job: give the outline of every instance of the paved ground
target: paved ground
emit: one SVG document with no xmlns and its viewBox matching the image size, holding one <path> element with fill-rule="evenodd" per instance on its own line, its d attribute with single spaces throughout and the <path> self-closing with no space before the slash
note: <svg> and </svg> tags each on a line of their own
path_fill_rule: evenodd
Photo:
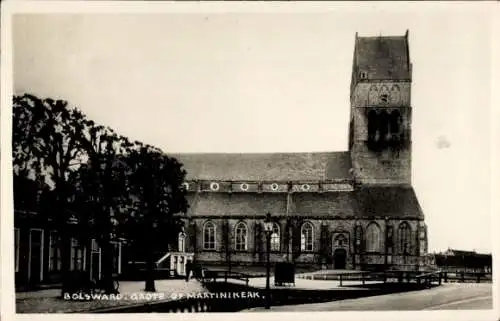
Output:
<svg viewBox="0 0 500 321">
<path fill-rule="evenodd" d="M 272 307 L 270 311 L 284 311 L 288 312 L 301 311 L 359 311 L 382 310 L 440 310 L 463 309 L 492 309 L 492 284 L 481 283 L 480 285 L 475 283 L 463 284 L 454 283 L 456 284 L 445 284 L 439 287 L 430 289 L 403 293 L 368 297 L 358 299 L 346 300 L 323 303 Z M 261 308 L 249 310 L 252 311 L 265 311 Z"/>
<path fill-rule="evenodd" d="M 176 299 L 180 294 L 184 294 L 205 291 L 203 287 L 198 281 L 194 280 L 187 282 L 184 280 L 157 280 L 155 283 L 157 292 L 152 294 L 143 291 L 146 282 L 142 282 L 120 281 L 120 291 L 121 297 L 109 297 L 91 301 L 76 301 L 59 299 L 60 289 L 51 289 L 36 291 L 16 293 L 16 311 L 19 313 L 56 313 L 79 312 L 85 312 L 94 309 L 118 306 L 133 305 L 153 301 L 166 301 Z"/>
</svg>

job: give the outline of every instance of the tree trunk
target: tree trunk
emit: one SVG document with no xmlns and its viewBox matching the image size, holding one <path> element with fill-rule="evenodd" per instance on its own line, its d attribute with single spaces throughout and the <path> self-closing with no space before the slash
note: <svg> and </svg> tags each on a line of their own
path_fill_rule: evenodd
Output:
<svg viewBox="0 0 500 321">
<path fill-rule="evenodd" d="M 109 235 L 105 235 L 102 240 L 101 253 L 101 266 L 102 270 L 101 283 L 104 291 L 108 294 L 115 293 L 113 282 L 113 270 L 114 266 L 113 262 L 114 256 L 114 247 L 112 243 L 111 244 L 111 239 Z"/>
<path fill-rule="evenodd" d="M 72 281 L 69 275 L 70 269 L 70 257 L 71 247 L 70 245 L 71 239 L 68 232 L 67 233 L 67 228 L 62 228 L 60 234 L 61 258 L 61 275 L 62 281 L 61 279 L 63 285 L 61 291 L 61 296 L 62 296 L 71 289 L 73 285 L 68 283 L 72 283 Z"/>
<path fill-rule="evenodd" d="M 65 292 L 71 291 L 71 288 L 75 285 L 69 284 L 73 281 L 69 274 L 70 273 L 71 255 L 71 233 L 67 224 L 66 215 L 64 211 L 64 204 L 61 200 L 61 196 L 58 196 L 55 202 L 55 207 L 60 235 L 61 247 L 61 271 L 62 285 L 63 283 L 61 294 L 63 296 Z"/>
</svg>

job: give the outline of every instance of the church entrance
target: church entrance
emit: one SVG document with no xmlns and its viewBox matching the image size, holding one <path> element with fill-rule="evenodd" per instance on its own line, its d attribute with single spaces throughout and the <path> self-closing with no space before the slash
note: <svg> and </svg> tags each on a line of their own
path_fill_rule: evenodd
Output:
<svg viewBox="0 0 500 321">
<path fill-rule="evenodd" d="M 334 262 L 334 269 L 346 269 L 346 261 L 347 253 L 345 249 L 336 249 L 334 252 L 334 258 L 333 256 Z"/>
</svg>

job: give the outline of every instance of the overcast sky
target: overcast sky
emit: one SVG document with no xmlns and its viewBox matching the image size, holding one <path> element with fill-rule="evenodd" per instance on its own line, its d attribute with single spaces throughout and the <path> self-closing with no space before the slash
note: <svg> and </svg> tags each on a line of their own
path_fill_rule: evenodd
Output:
<svg viewBox="0 0 500 321">
<path fill-rule="evenodd" d="M 44 97 L 63 98 L 84 111 L 91 119 L 110 126 L 128 137 L 155 145 L 167 152 L 298 152 L 347 150 L 350 76 L 355 35 L 402 35 L 410 29 L 410 54 L 413 65 L 413 182 L 428 224 L 430 251 L 456 248 L 491 252 L 490 187 L 490 19 L 486 10 L 475 10 L 462 6 L 448 6 L 441 10 L 391 7 L 358 10 L 354 4 L 343 9 L 318 13 L 145 14 L 95 15 L 25 15 L 14 18 L 14 85 L 16 93 L 29 92 Z"/>
</svg>

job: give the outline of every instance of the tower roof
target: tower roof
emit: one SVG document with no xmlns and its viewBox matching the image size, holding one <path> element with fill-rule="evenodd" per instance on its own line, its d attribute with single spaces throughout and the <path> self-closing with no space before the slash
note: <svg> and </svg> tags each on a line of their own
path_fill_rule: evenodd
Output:
<svg viewBox="0 0 500 321">
<path fill-rule="evenodd" d="M 355 50 L 354 57 L 354 66 L 359 78 L 359 73 L 365 73 L 361 78 L 365 79 L 388 80 L 405 80 L 411 78 L 411 66 L 409 54 L 408 35 L 408 30 L 404 36 L 387 36 L 365 37 L 360 37 L 356 34 Z"/>
</svg>

